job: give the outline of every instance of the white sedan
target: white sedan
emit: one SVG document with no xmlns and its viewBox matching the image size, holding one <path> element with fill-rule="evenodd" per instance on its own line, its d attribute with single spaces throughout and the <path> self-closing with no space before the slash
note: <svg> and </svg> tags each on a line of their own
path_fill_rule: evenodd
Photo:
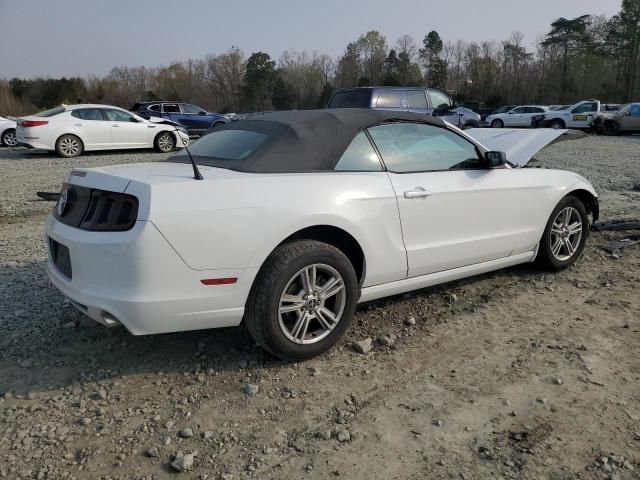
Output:
<svg viewBox="0 0 640 480">
<path fill-rule="evenodd" d="M 258 343 L 281 358 L 305 359 L 330 349 L 349 327 L 357 304 L 534 260 L 555 271 L 573 264 L 582 252 L 589 231 L 590 217 L 598 218 L 598 196 L 587 180 L 572 172 L 516 167 L 564 132 L 553 130 L 519 131 L 476 129 L 464 132 L 436 118 L 407 113 L 357 109 L 351 110 L 281 112 L 263 114 L 221 126 L 164 162 L 71 170 L 46 229 L 50 251 L 48 270 L 52 282 L 82 313 L 107 326 L 123 325 L 134 335 L 234 326 L 244 322 Z M 490 151 L 490 142 L 501 142 L 507 152 Z M 480 131 L 486 146 L 471 138 Z"/>
<path fill-rule="evenodd" d="M 486 123 L 492 128 L 515 127 L 532 127 L 532 117 L 536 115 L 540 115 L 545 113 L 550 109 L 546 106 L 528 105 L 523 106 L 517 106 L 506 112 L 497 114 L 489 115 L 486 119 Z"/>
<path fill-rule="evenodd" d="M 17 145 L 16 132 L 16 121 L 12 119 L 0 116 L 0 144 L 9 147 L 14 147 Z"/>
<path fill-rule="evenodd" d="M 17 133 L 17 142 L 33 148 L 54 151 L 61 157 L 76 157 L 84 151 L 142 148 L 152 148 L 165 153 L 188 144 L 189 138 L 186 130 L 177 124 L 160 118 L 148 120 L 118 107 L 105 105 L 81 104 L 77 105 L 64 105 L 30 116 L 18 118 Z"/>
</svg>

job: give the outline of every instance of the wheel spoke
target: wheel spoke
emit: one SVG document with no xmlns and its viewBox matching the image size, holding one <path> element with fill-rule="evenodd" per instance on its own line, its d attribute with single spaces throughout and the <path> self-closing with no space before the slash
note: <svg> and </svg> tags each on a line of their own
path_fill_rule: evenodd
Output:
<svg viewBox="0 0 640 480">
<path fill-rule="evenodd" d="M 574 235 L 581 232 L 582 230 L 582 223 L 578 221 L 568 226 L 568 231 L 569 235 Z"/>
<path fill-rule="evenodd" d="M 552 252 L 554 256 L 557 256 L 558 255 L 563 244 L 563 243 L 561 238 L 557 238 L 553 244 L 552 247 Z"/>
<path fill-rule="evenodd" d="M 563 226 L 566 227 L 568 226 L 571 218 L 572 210 L 571 208 L 566 208 L 563 213 Z"/>
<path fill-rule="evenodd" d="M 562 231 L 561 226 L 560 226 L 555 223 L 552 225 L 551 232 L 552 234 L 557 235 L 561 235 L 562 233 Z"/>
<path fill-rule="evenodd" d="M 300 296 L 296 296 L 288 294 L 284 294 L 281 299 L 280 304 L 279 311 L 281 314 L 296 311 L 300 311 L 304 304 L 304 300 Z"/>
<path fill-rule="evenodd" d="M 291 334 L 295 341 L 300 343 L 303 341 L 307 331 L 310 318 L 309 312 L 304 311 L 300 316 L 294 325 L 291 331 Z"/>
<path fill-rule="evenodd" d="M 310 269 L 313 267 L 306 267 L 301 273 L 302 286 L 304 291 L 308 294 L 312 292 L 313 290 L 313 286 L 311 282 L 311 278 Z"/>
<path fill-rule="evenodd" d="M 333 329 L 337 323 L 337 319 L 335 315 L 330 310 L 323 306 L 318 309 L 316 313 L 317 315 L 316 317 L 323 326 L 325 328 L 329 330 Z"/>
<path fill-rule="evenodd" d="M 567 255 L 572 256 L 575 251 L 575 249 L 572 243 L 569 239 L 570 238 L 566 238 L 564 242 L 567 251 Z"/>
<path fill-rule="evenodd" d="M 320 299 L 325 300 L 336 294 L 342 290 L 344 286 L 340 278 L 333 277 L 325 283 L 320 290 L 319 295 Z"/>
</svg>

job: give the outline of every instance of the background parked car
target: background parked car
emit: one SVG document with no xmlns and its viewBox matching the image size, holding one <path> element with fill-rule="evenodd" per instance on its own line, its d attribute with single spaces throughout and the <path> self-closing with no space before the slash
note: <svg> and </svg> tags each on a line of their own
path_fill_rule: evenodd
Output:
<svg viewBox="0 0 640 480">
<path fill-rule="evenodd" d="M 456 107 L 452 99 L 443 92 L 432 88 L 412 87 L 359 87 L 339 89 L 332 97 L 327 105 L 327 109 L 346 108 L 366 108 L 371 109 L 413 112 L 420 114 L 437 116 L 461 128 L 481 127 L 480 116 L 471 110 L 463 107 Z"/>
<path fill-rule="evenodd" d="M 177 124 L 166 121 L 152 122 L 115 106 L 88 104 L 64 105 L 30 116 L 18 118 L 16 131 L 18 142 L 30 147 L 52 151 L 63 157 L 76 157 L 84 151 L 97 150 L 143 148 L 153 148 L 162 152 L 169 152 L 176 148 L 188 144 L 189 138 L 187 131 Z"/>
<path fill-rule="evenodd" d="M 12 147 L 17 146 L 16 131 L 16 124 L 15 120 L 0 116 L 0 144 L 5 146 Z"/>
<path fill-rule="evenodd" d="M 533 116 L 545 113 L 549 108 L 545 106 L 531 105 L 524 105 L 522 106 L 518 106 L 506 112 L 498 113 L 490 115 L 486 119 L 487 124 L 492 128 L 515 127 L 527 127 L 531 126 L 532 118 Z"/>
<path fill-rule="evenodd" d="M 619 111 L 611 111 L 595 114 L 592 124 L 592 128 L 597 132 L 609 135 L 614 135 L 624 133 L 629 133 L 640 132 L 640 103 L 631 103 L 621 107 Z"/>
<path fill-rule="evenodd" d="M 187 103 L 167 101 L 157 101 L 153 102 L 143 102 L 134 104 L 129 110 L 146 119 L 153 117 L 160 117 L 178 123 L 185 128 L 190 135 L 201 135 L 210 128 L 219 125 L 230 122 L 231 118 L 221 114 L 209 112 L 197 106 Z"/>
<path fill-rule="evenodd" d="M 594 115 L 594 114 L 600 111 L 601 105 L 599 100 L 585 100 L 577 103 L 567 108 L 547 112 L 542 116 L 537 116 L 531 119 L 532 125 L 536 127 L 560 129 L 570 128 L 579 129 L 589 129 Z"/>
</svg>

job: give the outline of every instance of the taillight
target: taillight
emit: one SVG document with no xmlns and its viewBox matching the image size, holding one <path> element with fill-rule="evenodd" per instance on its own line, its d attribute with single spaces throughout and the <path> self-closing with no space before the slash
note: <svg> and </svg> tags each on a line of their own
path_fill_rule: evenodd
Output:
<svg viewBox="0 0 640 480">
<path fill-rule="evenodd" d="M 20 122 L 20 125 L 24 128 L 29 128 L 41 126 L 46 125 L 50 122 L 42 120 L 41 120 L 24 120 Z"/>
<path fill-rule="evenodd" d="M 87 230 L 100 231 L 125 231 L 131 229 L 136 222 L 138 210 L 138 200 L 135 196 L 120 193 L 98 190 L 92 190 L 88 207 L 85 214 L 80 223 L 79 228 Z"/>
</svg>

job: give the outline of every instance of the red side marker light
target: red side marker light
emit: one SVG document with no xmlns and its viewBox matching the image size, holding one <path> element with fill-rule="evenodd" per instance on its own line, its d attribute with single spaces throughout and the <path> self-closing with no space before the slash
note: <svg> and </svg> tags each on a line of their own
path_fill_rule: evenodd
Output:
<svg viewBox="0 0 640 480">
<path fill-rule="evenodd" d="M 226 278 L 221 278 L 203 279 L 202 278 L 201 283 L 206 286 L 222 285 L 233 284 L 237 282 L 237 277 L 230 277 Z"/>
</svg>

